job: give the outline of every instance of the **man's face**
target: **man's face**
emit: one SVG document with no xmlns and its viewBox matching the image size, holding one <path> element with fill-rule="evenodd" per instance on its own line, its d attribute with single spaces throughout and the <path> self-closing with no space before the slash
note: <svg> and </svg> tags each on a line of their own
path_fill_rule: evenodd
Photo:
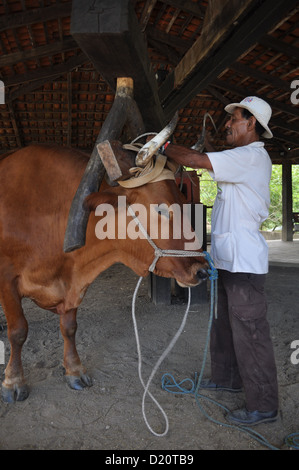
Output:
<svg viewBox="0 0 299 470">
<path fill-rule="evenodd" d="M 228 121 L 226 122 L 225 127 L 226 140 L 229 146 L 235 147 L 242 146 L 246 143 L 246 139 L 248 135 L 248 128 L 249 120 L 245 119 L 242 115 L 241 108 L 236 108 L 230 116 Z"/>
</svg>

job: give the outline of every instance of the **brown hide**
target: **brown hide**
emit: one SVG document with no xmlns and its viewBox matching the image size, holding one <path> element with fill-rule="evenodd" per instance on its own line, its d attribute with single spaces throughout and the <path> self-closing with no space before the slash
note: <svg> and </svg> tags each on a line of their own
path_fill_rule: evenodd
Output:
<svg viewBox="0 0 299 470">
<path fill-rule="evenodd" d="M 82 378 L 83 370 L 76 351 L 73 335 L 76 330 L 75 312 L 91 282 L 104 270 L 116 262 L 124 263 L 141 276 L 145 276 L 154 257 L 153 249 L 146 240 L 99 240 L 95 235 L 95 227 L 98 219 L 92 211 L 87 228 L 86 244 L 82 249 L 69 253 L 63 253 L 63 243 L 70 206 L 87 164 L 88 157 L 79 151 L 51 146 L 36 145 L 22 149 L 0 160 L 0 301 L 6 314 L 8 326 L 8 335 L 14 352 L 6 369 L 6 377 L 3 385 L 5 401 L 13 401 L 15 391 L 18 399 L 23 399 L 27 396 L 22 387 L 24 382 L 20 359 L 20 351 L 27 334 L 27 324 L 22 312 L 20 301 L 21 297 L 29 297 L 42 307 L 61 314 L 61 329 L 65 342 L 65 364 L 67 375 Z M 100 193 L 95 193 L 88 198 L 88 203 L 93 209 L 101 202 L 115 203 L 119 195 L 126 196 L 129 204 L 137 201 L 145 205 L 165 202 L 169 204 L 180 201 L 180 193 L 173 181 L 162 181 L 134 189 L 103 186 Z M 163 258 L 158 261 L 155 273 L 167 277 L 173 277 L 182 283 L 192 286 L 198 283 L 196 274 L 204 262 L 202 258 Z M 162 240 L 156 244 L 163 249 L 183 249 L 184 240 Z"/>
</svg>

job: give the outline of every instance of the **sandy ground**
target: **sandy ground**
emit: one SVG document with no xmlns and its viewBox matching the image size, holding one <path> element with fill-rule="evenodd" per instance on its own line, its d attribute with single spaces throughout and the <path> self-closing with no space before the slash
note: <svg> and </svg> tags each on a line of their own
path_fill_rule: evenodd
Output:
<svg viewBox="0 0 299 470">
<path fill-rule="evenodd" d="M 55 314 L 41 310 L 29 300 L 23 302 L 29 324 L 29 336 L 24 347 L 23 360 L 25 373 L 30 389 L 30 397 L 25 401 L 10 405 L 0 402 L 0 449 L 81 450 L 164 450 L 168 451 L 262 449 L 266 447 L 238 429 L 215 424 L 202 413 L 200 405 L 204 407 L 206 413 L 214 419 L 226 424 L 223 409 L 201 399 L 199 406 L 193 395 L 179 395 L 169 393 L 161 389 L 161 379 L 164 373 L 171 373 L 178 381 L 188 378 L 194 379 L 194 375 L 201 370 L 209 316 L 209 305 L 191 306 L 185 327 L 175 346 L 163 362 L 153 380 L 150 391 L 162 406 L 169 420 L 169 431 L 165 437 L 157 437 L 151 433 L 144 420 L 141 407 L 143 391 L 138 375 L 138 359 L 131 312 L 131 301 L 138 278 L 125 267 L 117 264 L 101 275 L 89 289 L 79 311 L 77 341 L 79 354 L 93 380 L 93 386 L 80 392 L 69 389 L 64 380 L 62 362 L 63 347 L 58 318 Z M 254 428 L 277 448 L 288 449 L 283 440 L 290 433 L 299 432 L 299 365 L 291 363 L 291 343 L 299 338 L 298 315 L 298 288 L 299 268 L 272 267 L 268 276 L 267 289 L 269 304 L 269 316 L 278 369 L 280 396 L 280 412 L 278 421 L 271 424 L 264 424 Z M 147 281 L 142 281 L 136 304 L 136 314 L 143 358 L 142 373 L 146 382 L 154 366 L 180 326 L 186 306 L 176 297 L 170 306 L 155 306 L 150 300 L 147 293 Z M 150 400 L 146 398 L 146 416 L 155 433 L 164 433 L 165 422 L 161 413 Z M 226 392 L 208 395 L 232 410 L 244 405 L 244 393 L 233 395 Z M 0 338 L 5 344 L 5 362 L 9 361 L 9 349 L 3 312 L 0 310 L 0 322 L 4 328 L 0 333 Z M 209 360 L 208 356 L 204 376 L 209 377 Z M 2 379 L 5 366 L 0 364 L 0 372 Z"/>
</svg>

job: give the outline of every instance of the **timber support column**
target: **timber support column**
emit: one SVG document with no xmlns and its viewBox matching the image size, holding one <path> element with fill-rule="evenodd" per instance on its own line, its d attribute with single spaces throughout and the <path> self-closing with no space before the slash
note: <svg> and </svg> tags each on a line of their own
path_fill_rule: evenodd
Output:
<svg viewBox="0 0 299 470">
<path fill-rule="evenodd" d="M 292 165 L 289 161 L 282 163 L 282 241 L 293 241 L 292 211 Z"/>
</svg>

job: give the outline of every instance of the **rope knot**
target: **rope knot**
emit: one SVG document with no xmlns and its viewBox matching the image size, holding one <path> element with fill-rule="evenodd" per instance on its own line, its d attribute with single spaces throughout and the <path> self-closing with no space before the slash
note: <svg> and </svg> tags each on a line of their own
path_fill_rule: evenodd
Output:
<svg viewBox="0 0 299 470">
<path fill-rule="evenodd" d="M 209 277 L 210 280 L 212 281 L 216 281 L 218 278 L 218 273 L 217 269 L 208 269 Z"/>
<path fill-rule="evenodd" d="M 155 249 L 155 256 L 161 257 L 164 255 L 163 251 L 165 251 L 156 246 Z"/>
</svg>

